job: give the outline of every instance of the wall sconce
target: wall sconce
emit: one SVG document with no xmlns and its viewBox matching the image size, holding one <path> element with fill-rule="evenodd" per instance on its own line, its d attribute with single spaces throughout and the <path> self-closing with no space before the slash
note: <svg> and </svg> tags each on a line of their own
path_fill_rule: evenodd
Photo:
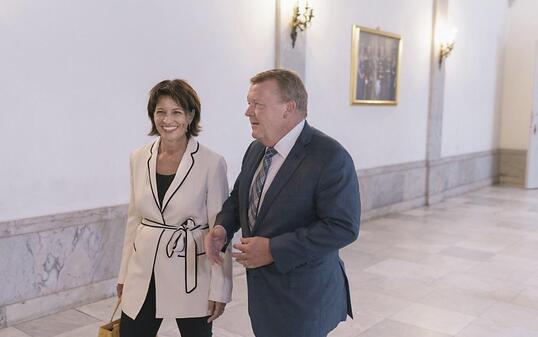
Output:
<svg viewBox="0 0 538 337">
<path fill-rule="evenodd" d="M 445 32 L 441 34 L 440 40 L 439 63 L 439 68 L 441 68 L 444 59 L 446 59 L 452 51 L 454 47 L 455 43 L 455 39 L 457 32 L 456 28 L 452 28 L 450 32 L 450 33 Z"/>
<path fill-rule="evenodd" d="M 297 36 L 297 30 L 304 31 L 314 16 L 313 13 L 313 9 L 309 6 L 307 1 L 302 7 L 298 4 L 294 7 L 292 20 L 291 33 L 290 35 L 292 40 L 292 48 L 294 48 Z"/>
</svg>

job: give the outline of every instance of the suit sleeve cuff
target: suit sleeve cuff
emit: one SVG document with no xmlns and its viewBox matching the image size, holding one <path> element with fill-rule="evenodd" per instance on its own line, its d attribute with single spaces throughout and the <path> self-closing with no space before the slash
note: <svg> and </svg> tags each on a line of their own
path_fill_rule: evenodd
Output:
<svg viewBox="0 0 538 337">
<path fill-rule="evenodd" d="M 285 251 L 285 244 L 282 242 L 286 240 L 281 240 L 280 237 L 271 238 L 269 243 L 271 254 L 273 258 L 273 262 L 275 266 L 278 271 L 284 274 L 289 273 L 294 267 L 291 260 L 286 256 Z"/>
</svg>

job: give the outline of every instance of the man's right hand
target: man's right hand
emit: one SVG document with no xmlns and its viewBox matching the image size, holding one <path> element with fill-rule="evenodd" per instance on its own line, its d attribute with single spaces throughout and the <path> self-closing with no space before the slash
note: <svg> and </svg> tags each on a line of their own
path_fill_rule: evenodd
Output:
<svg viewBox="0 0 538 337">
<path fill-rule="evenodd" d="M 220 265 L 225 261 L 221 255 L 221 251 L 226 241 L 227 233 L 224 227 L 220 225 L 215 225 L 209 232 L 206 236 L 204 242 L 205 251 L 208 258 L 211 263 L 216 263 Z"/>
<path fill-rule="evenodd" d="M 120 297 L 122 296 L 123 288 L 124 285 L 122 284 L 117 284 L 117 296 Z"/>
</svg>

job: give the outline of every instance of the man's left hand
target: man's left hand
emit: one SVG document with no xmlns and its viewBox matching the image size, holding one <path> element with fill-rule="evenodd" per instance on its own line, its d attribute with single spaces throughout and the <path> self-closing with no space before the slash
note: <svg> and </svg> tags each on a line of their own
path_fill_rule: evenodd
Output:
<svg viewBox="0 0 538 337">
<path fill-rule="evenodd" d="M 242 264 L 246 268 L 256 268 L 267 265 L 273 262 L 273 258 L 270 249 L 269 238 L 257 237 L 240 238 L 241 243 L 235 244 L 233 245 L 234 249 L 239 249 L 240 253 L 233 253 L 232 255 L 238 263 Z"/>
</svg>

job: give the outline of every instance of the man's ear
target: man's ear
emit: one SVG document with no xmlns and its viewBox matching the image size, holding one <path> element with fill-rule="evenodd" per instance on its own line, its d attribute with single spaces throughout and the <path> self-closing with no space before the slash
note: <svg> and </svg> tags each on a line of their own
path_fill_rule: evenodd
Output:
<svg viewBox="0 0 538 337">
<path fill-rule="evenodd" d="M 291 114 L 295 113 L 297 106 L 296 102 L 294 100 L 290 100 L 290 101 L 286 103 L 285 109 L 283 114 L 283 118 L 285 119 L 289 117 Z"/>
</svg>

